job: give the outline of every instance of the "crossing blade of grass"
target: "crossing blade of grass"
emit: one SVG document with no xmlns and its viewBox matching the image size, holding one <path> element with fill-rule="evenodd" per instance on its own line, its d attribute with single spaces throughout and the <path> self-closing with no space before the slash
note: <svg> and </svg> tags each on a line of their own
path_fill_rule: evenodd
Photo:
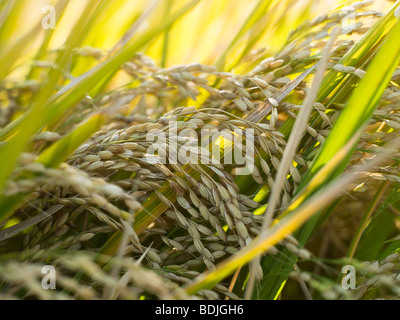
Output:
<svg viewBox="0 0 400 320">
<path fill-rule="evenodd" d="M 277 103 L 281 103 L 301 82 L 305 80 L 307 76 L 313 72 L 317 66 L 317 64 L 306 70 L 294 79 L 289 82 L 276 93 L 272 97 Z M 261 103 L 247 114 L 245 120 L 257 123 L 264 119 L 272 110 L 272 105 L 266 100 L 262 103 Z M 246 176 L 243 177 L 246 178 Z"/>
<path fill-rule="evenodd" d="M 382 183 L 373 199 L 372 200 L 361 221 L 359 227 L 356 232 L 349 247 L 347 256 L 351 258 L 354 257 L 354 256 L 362 235 L 366 229 L 367 225 L 370 221 L 371 217 L 375 210 L 379 202 L 388 188 L 390 183 L 389 181 L 386 181 Z"/>
<path fill-rule="evenodd" d="M 320 61 L 310 92 L 308 93 L 294 125 L 293 129 L 285 149 L 276 175 L 274 188 L 272 189 L 264 219 L 261 232 L 265 231 L 271 224 L 276 207 L 280 197 L 284 181 L 289 171 L 289 167 L 293 162 L 293 158 L 298 148 L 299 144 L 307 125 L 311 111 L 318 93 L 319 88 L 324 76 L 332 48 L 340 31 L 340 28 L 336 28 L 332 32 L 328 45 L 326 47 L 323 57 Z M 253 289 L 256 271 L 256 267 L 260 264 L 259 258 L 256 258 L 250 269 L 251 269 L 250 277 L 246 289 L 246 299 L 250 299 Z"/>
<path fill-rule="evenodd" d="M 22 231 L 32 226 L 37 224 L 42 221 L 50 217 L 54 214 L 61 210 L 64 206 L 65 205 L 56 205 L 38 215 L 35 216 L 15 225 L 4 230 L 0 231 L 0 242 L 12 237 Z"/>
<path fill-rule="evenodd" d="M 399 189 L 399 185 L 397 184 L 392 186 L 390 191 L 376 210 L 370 220 L 362 234 L 354 254 L 355 258 L 361 261 L 367 261 L 380 260 L 396 251 L 399 247 L 400 242 L 389 238 L 392 236 L 398 234 L 397 227 L 393 222 L 398 214 L 396 207 L 398 208 L 400 202 Z M 372 207 L 377 197 L 375 196 L 369 207 Z M 384 187 L 387 181 L 384 181 L 382 184 Z M 379 192 L 380 195 L 383 192 Z"/>
<path fill-rule="evenodd" d="M 352 183 L 359 177 L 364 175 L 370 170 L 378 165 L 391 154 L 396 153 L 400 144 L 399 138 L 397 140 L 376 157 L 368 163 L 352 171 L 347 173 L 342 177 L 332 181 L 322 189 L 317 192 L 305 202 L 299 208 L 279 222 L 267 231 L 262 233 L 247 246 L 231 257 L 219 264 L 214 271 L 203 273 L 185 287 L 186 293 L 193 295 L 202 289 L 213 288 L 217 283 L 231 274 L 237 269 L 263 253 L 295 231 L 309 219 L 320 211 L 320 209 L 333 201 L 347 190 Z"/>
</svg>

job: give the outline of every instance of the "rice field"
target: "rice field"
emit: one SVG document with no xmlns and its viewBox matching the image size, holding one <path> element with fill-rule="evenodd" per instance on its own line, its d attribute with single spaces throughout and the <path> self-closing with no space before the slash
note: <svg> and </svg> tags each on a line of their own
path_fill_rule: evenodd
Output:
<svg viewBox="0 0 400 320">
<path fill-rule="evenodd" d="M 398 299 L 400 292 L 400 172 L 399 165 L 400 149 L 400 1 L 189 0 L 135 1 L 4 0 L 0 4 L 0 300 L 28 300 L 335 300 Z"/>
</svg>

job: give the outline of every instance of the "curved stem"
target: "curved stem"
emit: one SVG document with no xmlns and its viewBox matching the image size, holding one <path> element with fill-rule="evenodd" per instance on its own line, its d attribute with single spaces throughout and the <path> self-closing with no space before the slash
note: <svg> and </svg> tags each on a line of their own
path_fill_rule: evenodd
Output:
<svg viewBox="0 0 400 320">
<path fill-rule="evenodd" d="M 369 222 L 371 217 L 377 206 L 382 197 L 390 184 L 390 181 L 384 181 L 380 186 L 371 203 L 370 204 L 368 209 L 364 215 L 358 228 L 353 238 L 349 248 L 347 256 L 350 258 L 353 258 L 358 245 L 360 241 L 361 237 L 365 230 Z"/>
</svg>

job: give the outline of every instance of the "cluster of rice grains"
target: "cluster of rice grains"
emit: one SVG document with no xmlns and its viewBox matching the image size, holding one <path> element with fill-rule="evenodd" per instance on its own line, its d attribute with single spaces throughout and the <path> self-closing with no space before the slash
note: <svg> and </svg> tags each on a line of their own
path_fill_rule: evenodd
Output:
<svg viewBox="0 0 400 320">
<path fill-rule="evenodd" d="M 322 298 L 331 300 L 338 299 L 370 299 L 375 297 L 378 291 L 381 298 L 390 299 L 397 298 L 400 293 L 400 254 L 394 253 L 380 261 L 360 262 L 353 259 L 342 259 L 335 262 L 343 266 L 343 273 L 337 273 L 337 268 L 328 264 L 322 265 L 326 273 L 334 275 L 333 279 L 337 279 L 340 281 L 332 281 L 332 278 L 327 278 L 318 276 L 311 272 L 300 271 L 297 266 L 291 274 L 291 278 L 304 284 L 309 288 L 308 295 L 316 291 Z"/>
<path fill-rule="evenodd" d="M 278 105 L 272 96 L 298 73 L 318 61 L 332 27 L 341 22 L 348 12 L 341 11 L 320 17 L 292 32 L 287 46 L 273 58 L 256 53 L 245 61 L 253 61 L 252 69 L 246 76 L 219 71 L 214 67 L 197 63 L 161 69 L 147 56 L 137 55 L 122 68 L 133 79 L 131 84 L 97 99 L 85 98 L 78 107 L 80 111 L 67 120 L 73 125 L 94 108 L 118 106 L 120 110 L 107 125 L 74 153 L 67 162 L 56 169 L 48 169 L 36 163 L 34 154 L 26 153 L 20 160 L 19 170 L 38 173 L 35 178 L 10 181 L 6 189 L 7 195 L 31 192 L 25 204 L 12 216 L 22 221 L 61 205 L 55 213 L 0 244 L 0 253 L 20 252 L 14 261 L 0 266 L 0 278 L 6 283 L 0 290 L 5 297 L 11 297 L 22 288 L 28 289 L 28 295 L 45 298 L 52 294 L 58 297 L 99 298 L 136 298 L 145 293 L 162 298 L 184 295 L 180 287 L 206 270 L 213 270 L 216 264 L 244 247 L 259 233 L 264 217 L 253 212 L 261 206 L 250 198 L 261 191 L 267 194 L 274 184 L 274 175 L 278 168 L 286 143 L 284 134 L 279 130 L 286 119 L 295 118 L 308 88 L 304 81 L 292 93 L 293 98 Z M 146 137 L 153 130 L 169 133 L 171 122 L 177 126 L 177 135 L 187 128 L 199 132 L 203 129 L 233 130 L 251 128 L 256 147 L 256 167 L 250 179 L 243 190 L 239 189 L 234 165 L 192 163 L 187 164 L 150 162 L 147 153 L 152 144 Z M 328 107 L 316 102 L 312 120 L 303 139 L 301 150 L 306 150 L 318 142 L 323 142 L 345 101 L 337 101 Z M 396 129 L 400 127 L 399 107 L 400 93 L 396 86 L 388 86 L 380 109 L 375 112 L 371 125 L 384 124 Z M 280 209 L 287 208 L 313 153 L 295 155 L 296 166 L 292 166 L 280 202 Z M 103 268 L 93 262 L 94 256 L 114 232 L 120 230 L 130 235 L 117 256 Z M 45 292 L 37 289 L 39 266 L 45 262 L 53 264 L 61 270 L 60 285 L 65 291 Z M 355 44 L 352 40 L 338 40 L 330 62 L 331 69 L 352 77 L 362 77 L 365 71 L 340 65 L 336 62 Z M 358 35 L 365 32 L 364 19 L 376 20 L 380 13 L 363 9 L 370 1 L 355 3 L 357 23 L 342 33 Z M 10 90 L 2 87 L 0 99 L 10 100 L 9 108 L 1 108 L 0 124 L 7 123 L 13 112 L 18 109 L 15 90 L 34 90 L 34 83 Z M 201 290 L 198 296 L 205 299 L 238 298 L 228 287 L 231 281 L 227 279 L 212 290 Z M 267 118 L 261 123 L 246 122 L 246 115 L 266 98 L 273 107 Z M 360 149 L 376 150 L 379 146 L 378 140 L 392 139 L 381 129 L 378 133 L 364 135 Z M 299 246 L 294 238 L 290 237 L 280 244 L 301 258 L 310 259 L 312 254 Z M 138 212 L 146 213 L 150 218 L 144 228 L 127 230 L 125 221 L 133 222 Z M 40 144 L 59 140 L 60 133 L 43 132 L 35 138 Z M 399 179 L 393 172 L 371 173 L 372 178 Z M 102 53 L 95 49 L 87 48 L 76 53 L 100 58 Z M 168 135 L 165 143 L 176 140 L 178 150 L 186 141 L 182 136 Z M 354 155 L 354 163 L 369 155 L 361 152 Z M 267 253 L 279 257 L 280 251 L 274 248 Z M 174 107 L 181 105 L 190 105 L 194 100 L 199 107 Z M 393 76 L 393 82 L 399 83 L 399 69 Z M 82 278 L 73 277 L 78 270 L 86 273 Z M 11 271 L 23 267 L 27 270 L 23 274 Z M 158 214 L 146 209 L 150 206 L 156 207 Z M 263 277 L 260 267 L 257 278 Z"/>
</svg>

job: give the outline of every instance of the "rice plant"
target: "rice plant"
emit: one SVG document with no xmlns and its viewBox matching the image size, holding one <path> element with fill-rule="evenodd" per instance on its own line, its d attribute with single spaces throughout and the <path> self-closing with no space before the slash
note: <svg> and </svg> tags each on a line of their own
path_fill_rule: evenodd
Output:
<svg viewBox="0 0 400 320">
<path fill-rule="evenodd" d="M 397 299 L 400 293 L 400 219 L 399 133 L 400 125 L 400 1 L 335 1 L 328 8 L 325 1 L 295 0 L 213 1 L 129 1 L 8 0 L 0 2 L 0 299 L 187 299 L 224 300 L 258 299 Z M 56 279 L 43 282 L 43 271 L 50 266 L 56 271 Z"/>
</svg>

